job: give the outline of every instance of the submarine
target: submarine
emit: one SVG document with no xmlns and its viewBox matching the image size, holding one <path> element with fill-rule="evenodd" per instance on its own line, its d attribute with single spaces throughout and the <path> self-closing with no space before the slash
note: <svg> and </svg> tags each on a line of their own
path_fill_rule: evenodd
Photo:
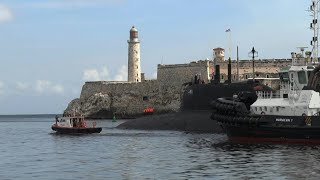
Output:
<svg viewBox="0 0 320 180">
<path fill-rule="evenodd" d="M 259 81 L 251 79 L 246 81 L 232 82 L 231 79 L 232 75 L 231 74 L 231 61 L 229 58 L 228 67 L 228 74 L 227 79 L 224 83 L 220 81 L 220 65 L 215 65 L 215 72 L 214 79 L 210 81 L 210 82 L 206 84 L 202 83 L 195 77 L 193 82 L 189 82 L 184 84 L 186 87 L 182 95 L 181 102 L 180 111 L 209 111 L 212 109 L 211 102 L 219 98 L 224 97 L 229 97 L 244 91 L 248 92 L 263 91 L 273 91 L 273 89 L 268 86 L 263 84 Z"/>
</svg>

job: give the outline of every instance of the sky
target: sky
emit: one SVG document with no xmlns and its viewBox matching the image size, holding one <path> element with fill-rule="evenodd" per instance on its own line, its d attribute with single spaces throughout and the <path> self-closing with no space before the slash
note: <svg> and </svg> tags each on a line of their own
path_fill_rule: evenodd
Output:
<svg viewBox="0 0 320 180">
<path fill-rule="evenodd" d="M 129 31 L 133 24 L 139 31 L 139 38 L 141 42 L 141 67 L 147 79 L 156 79 L 157 64 L 181 64 L 200 59 L 212 59 L 212 48 L 221 47 L 226 49 L 226 56 L 230 56 L 229 47 L 232 52 L 231 58 L 236 58 L 236 46 L 239 46 L 239 59 L 248 59 L 248 53 L 254 45 L 259 54 L 259 58 L 290 58 L 291 51 L 298 51 L 297 47 L 306 46 L 311 50 L 309 44 L 312 37 L 312 31 L 308 28 L 312 18 L 307 10 L 311 2 L 302 0 L 198 0 L 70 0 L 0 0 L 0 114 L 33 114 L 62 113 L 72 99 L 79 97 L 83 84 L 87 81 L 127 81 L 127 63 Z M 228 28 L 232 29 L 229 33 L 225 32 Z"/>
</svg>

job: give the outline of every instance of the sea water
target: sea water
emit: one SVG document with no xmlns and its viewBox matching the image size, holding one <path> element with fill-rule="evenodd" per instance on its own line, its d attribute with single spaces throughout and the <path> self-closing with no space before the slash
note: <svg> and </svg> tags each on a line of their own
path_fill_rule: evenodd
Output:
<svg viewBox="0 0 320 180">
<path fill-rule="evenodd" d="M 199 134 L 171 131 L 157 131 L 121 130 L 115 127 L 124 121 L 101 120 L 97 121 L 97 126 L 103 127 L 101 134 L 79 135 L 57 135 L 50 129 L 55 117 L 37 116 L 0 116 L 0 180 L 11 179 L 39 179 L 43 180 L 52 179 L 138 179 L 257 179 L 318 179 L 320 175 L 320 146 L 257 144 L 253 145 L 228 143 L 226 135 L 220 134 Z"/>
</svg>

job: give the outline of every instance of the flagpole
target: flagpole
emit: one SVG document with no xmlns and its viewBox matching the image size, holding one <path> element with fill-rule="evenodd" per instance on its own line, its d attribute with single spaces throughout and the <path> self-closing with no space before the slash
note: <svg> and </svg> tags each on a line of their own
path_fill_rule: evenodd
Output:
<svg viewBox="0 0 320 180">
<path fill-rule="evenodd" d="M 232 59 L 231 57 L 232 57 L 231 51 L 232 53 L 231 48 L 232 48 L 231 45 L 232 47 L 231 34 L 231 30 L 229 30 L 228 34 L 229 32 L 229 58 Z"/>
<path fill-rule="evenodd" d="M 228 34 L 227 36 L 229 43 L 228 41 L 229 46 L 228 44 L 229 48 L 229 58 L 232 59 L 231 56 L 232 58 L 232 54 L 230 53 L 232 53 L 231 49 L 232 45 L 231 36 L 231 30 L 229 27 L 225 32 L 229 33 Z"/>
</svg>

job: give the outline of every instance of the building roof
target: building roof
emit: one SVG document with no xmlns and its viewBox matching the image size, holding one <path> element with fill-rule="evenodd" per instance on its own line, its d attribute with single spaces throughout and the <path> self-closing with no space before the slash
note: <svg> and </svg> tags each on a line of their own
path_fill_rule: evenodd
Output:
<svg viewBox="0 0 320 180">
<path fill-rule="evenodd" d="M 223 48 L 219 47 L 217 48 L 212 49 L 215 51 L 218 50 L 225 50 Z"/>
<path fill-rule="evenodd" d="M 134 27 L 136 26 L 131 26 L 133 27 L 129 30 L 132 32 L 135 31 L 135 32 L 139 31 Z"/>
</svg>

